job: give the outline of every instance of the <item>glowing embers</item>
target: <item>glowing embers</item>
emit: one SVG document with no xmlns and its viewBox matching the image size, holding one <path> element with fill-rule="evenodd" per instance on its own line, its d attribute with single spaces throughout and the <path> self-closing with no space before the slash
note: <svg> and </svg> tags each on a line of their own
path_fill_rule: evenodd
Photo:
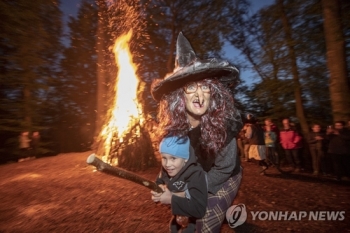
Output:
<svg viewBox="0 0 350 233">
<path fill-rule="evenodd" d="M 102 137 L 103 147 L 102 159 L 105 161 L 109 160 L 112 152 L 115 153 L 116 148 L 119 148 L 118 144 L 122 143 L 125 137 L 131 130 L 133 134 L 139 135 L 140 133 L 137 126 L 135 131 L 135 126 L 142 124 L 143 120 L 141 108 L 137 98 L 138 92 L 139 80 L 136 74 L 137 67 L 133 62 L 133 57 L 130 51 L 129 44 L 132 34 L 131 30 L 126 34 L 124 34 L 117 39 L 114 46 L 113 51 L 115 55 L 115 61 L 118 68 L 118 73 L 115 85 L 115 94 L 113 104 L 108 113 L 107 119 L 109 120 L 102 130 L 100 137 Z M 113 155 L 113 161 L 108 161 L 114 164 L 119 163 Z"/>
</svg>

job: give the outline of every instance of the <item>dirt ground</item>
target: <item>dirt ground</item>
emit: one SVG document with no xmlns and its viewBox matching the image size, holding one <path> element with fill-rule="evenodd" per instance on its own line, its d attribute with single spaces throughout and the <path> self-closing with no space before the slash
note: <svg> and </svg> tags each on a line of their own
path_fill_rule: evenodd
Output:
<svg viewBox="0 0 350 233">
<path fill-rule="evenodd" d="M 94 168 L 86 164 L 86 159 L 91 152 L 61 154 L 56 156 L 30 160 L 17 163 L 0 165 L 0 232 L 150 232 L 166 232 L 170 215 L 169 207 L 151 202 L 150 191 L 146 188 L 122 179 L 110 176 L 100 172 L 93 172 Z M 239 227 L 231 229 L 225 221 L 221 232 L 350 232 L 350 182 L 338 183 L 328 178 L 318 178 L 305 174 L 282 174 L 274 168 L 270 168 L 265 176 L 260 176 L 258 166 L 254 163 L 243 163 L 244 171 L 242 183 L 237 197 L 233 203 L 244 203 L 247 209 L 247 221 Z M 284 211 L 301 213 L 299 211 L 345 211 L 344 220 L 310 220 L 306 217 L 300 220 L 265 220 L 253 219 L 251 212 L 256 211 Z M 159 170 L 159 167 L 138 173 L 149 179 L 154 179 Z"/>
</svg>

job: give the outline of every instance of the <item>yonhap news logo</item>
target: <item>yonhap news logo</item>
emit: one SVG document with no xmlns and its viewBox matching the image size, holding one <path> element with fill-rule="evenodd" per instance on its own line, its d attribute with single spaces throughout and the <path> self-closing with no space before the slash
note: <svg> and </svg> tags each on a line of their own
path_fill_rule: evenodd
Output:
<svg viewBox="0 0 350 233">
<path fill-rule="evenodd" d="M 233 228 L 243 224 L 246 220 L 247 219 L 247 215 L 246 208 L 244 204 L 237 204 L 239 205 L 234 205 L 229 208 L 226 213 L 226 218 L 230 227 Z"/>
<path fill-rule="evenodd" d="M 299 221 L 303 220 L 310 221 L 345 221 L 345 211 L 250 211 L 252 221 Z M 247 219 L 247 213 L 246 206 L 243 204 L 232 205 L 227 211 L 226 214 L 226 218 L 230 227 L 234 228 L 243 224 Z"/>
<path fill-rule="evenodd" d="M 253 221 L 258 220 L 263 221 L 267 220 L 282 221 L 298 221 L 302 220 L 317 221 L 343 221 L 345 218 L 345 211 L 251 211 L 252 219 Z"/>
</svg>

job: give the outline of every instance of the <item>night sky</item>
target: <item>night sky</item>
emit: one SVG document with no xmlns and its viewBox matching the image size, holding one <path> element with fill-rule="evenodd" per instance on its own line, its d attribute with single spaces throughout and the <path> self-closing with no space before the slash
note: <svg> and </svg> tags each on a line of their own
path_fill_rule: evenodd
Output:
<svg viewBox="0 0 350 233">
<path fill-rule="evenodd" d="M 61 0 L 61 8 L 63 12 L 64 22 L 66 23 L 70 15 L 71 16 L 75 16 L 79 7 L 81 0 Z M 224 47 L 225 56 L 231 60 L 233 61 L 238 59 L 241 60 L 245 60 L 243 59 L 245 58 L 240 55 L 240 51 L 233 47 L 227 44 Z M 252 4 L 252 14 L 256 11 L 265 6 L 272 4 L 275 0 L 249 0 Z M 254 81 L 254 78 L 257 74 L 251 71 L 242 71 L 241 69 L 241 78 L 247 82 L 248 84 Z M 65 32 L 66 34 L 68 30 L 66 24 L 65 27 Z M 63 40 L 65 44 L 69 42 L 67 40 Z"/>
</svg>

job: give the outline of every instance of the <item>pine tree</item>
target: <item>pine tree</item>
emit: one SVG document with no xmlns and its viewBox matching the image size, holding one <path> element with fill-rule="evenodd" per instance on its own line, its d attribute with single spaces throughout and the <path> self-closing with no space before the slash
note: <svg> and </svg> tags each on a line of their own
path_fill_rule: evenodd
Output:
<svg viewBox="0 0 350 233">
<path fill-rule="evenodd" d="M 54 124 L 57 140 L 60 144 L 60 152 L 85 150 L 91 146 L 95 127 L 96 110 L 96 78 L 97 66 L 96 41 L 97 19 L 97 8 L 93 0 L 83 0 L 80 7 L 76 18 L 70 17 L 68 24 L 70 44 L 64 51 L 61 63 L 61 71 L 60 78 L 57 83 L 55 93 L 59 98 L 57 100 L 58 110 Z"/>
<path fill-rule="evenodd" d="M 202 1 L 190 0 L 142 0 L 144 21 L 146 22 L 146 27 L 145 36 L 141 39 L 148 40 L 142 50 L 143 57 L 142 64 L 139 69 L 141 77 L 147 82 L 146 89 L 150 94 L 149 87 L 153 79 L 158 78 L 162 78 L 168 73 L 172 73 L 175 65 L 175 49 L 177 37 L 179 32 L 183 32 L 186 38 L 189 40 L 197 55 L 201 59 L 205 59 L 211 57 L 223 58 L 223 54 L 222 50 L 224 43 L 223 33 L 233 29 L 229 22 L 229 18 L 235 18 L 248 6 L 247 1 L 243 0 L 220 0 L 216 1 L 206 0 Z M 146 101 L 148 111 L 155 115 L 157 105 L 153 100 L 150 95 L 144 97 Z"/>
<path fill-rule="evenodd" d="M 253 70 L 255 70 L 261 80 L 253 86 L 248 94 L 250 102 L 254 103 L 253 108 L 260 104 L 260 116 L 273 118 L 292 117 L 297 117 L 296 106 L 304 109 L 304 124 L 303 131 L 309 130 L 307 124 L 314 121 L 329 123 L 330 109 L 329 94 L 327 90 L 327 79 L 325 67 L 325 44 L 323 35 L 321 7 L 317 1 L 282 1 L 285 11 L 284 18 L 289 20 L 283 24 L 281 6 L 277 3 L 262 9 L 254 15 L 245 14 L 237 21 L 232 21 L 232 25 L 236 26 L 233 31 L 226 35 L 232 45 L 243 52 Z M 287 41 L 285 30 L 286 26 L 289 36 Z M 289 82 L 296 76 L 298 82 Z M 294 98 L 289 94 L 294 91 Z M 291 56 L 294 66 L 292 70 Z M 299 112 L 298 120 L 302 119 Z M 296 93 L 293 87 L 298 87 Z M 298 104 L 295 97 L 299 98 Z"/>
<path fill-rule="evenodd" d="M 330 82 L 329 87 L 332 105 L 332 112 L 334 121 L 340 120 L 347 121 L 350 117 L 350 86 L 347 69 L 345 46 L 345 42 L 341 17 L 341 8 L 340 1 L 337 0 L 331 1 L 322 0 L 323 13 L 324 19 L 324 27 L 327 49 L 327 66 L 330 73 Z"/>
<path fill-rule="evenodd" d="M 46 117 L 41 115 L 49 100 L 45 98 L 50 90 L 50 83 L 57 73 L 57 65 L 61 47 L 60 41 L 61 31 L 61 13 L 59 7 L 59 1 L 55 0 L 35 0 L 31 1 L 21 0 L 6 0 L 0 2 L 0 13 L 1 17 L 0 30 L 0 48 L 1 72 L 0 76 L 1 88 L 1 106 L 0 112 L 1 116 L 0 127 L 1 133 L 7 140 L 1 141 L 11 144 L 5 146 L 14 148 L 18 146 L 17 137 L 21 131 L 30 131 L 43 130 L 46 126 Z"/>
<path fill-rule="evenodd" d="M 110 35 L 108 31 L 109 17 L 107 4 L 105 0 L 96 0 L 98 15 L 97 31 L 96 32 L 96 53 L 97 57 L 96 78 L 97 85 L 96 98 L 96 103 L 95 136 L 98 136 L 102 128 L 104 122 L 103 120 L 106 113 L 106 102 L 107 98 L 106 93 L 108 89 L 107 87 L 108 75 L 108 68 L 107 61 L 109 52 L 108 48 L 110 44 Z"/>
</svg>

